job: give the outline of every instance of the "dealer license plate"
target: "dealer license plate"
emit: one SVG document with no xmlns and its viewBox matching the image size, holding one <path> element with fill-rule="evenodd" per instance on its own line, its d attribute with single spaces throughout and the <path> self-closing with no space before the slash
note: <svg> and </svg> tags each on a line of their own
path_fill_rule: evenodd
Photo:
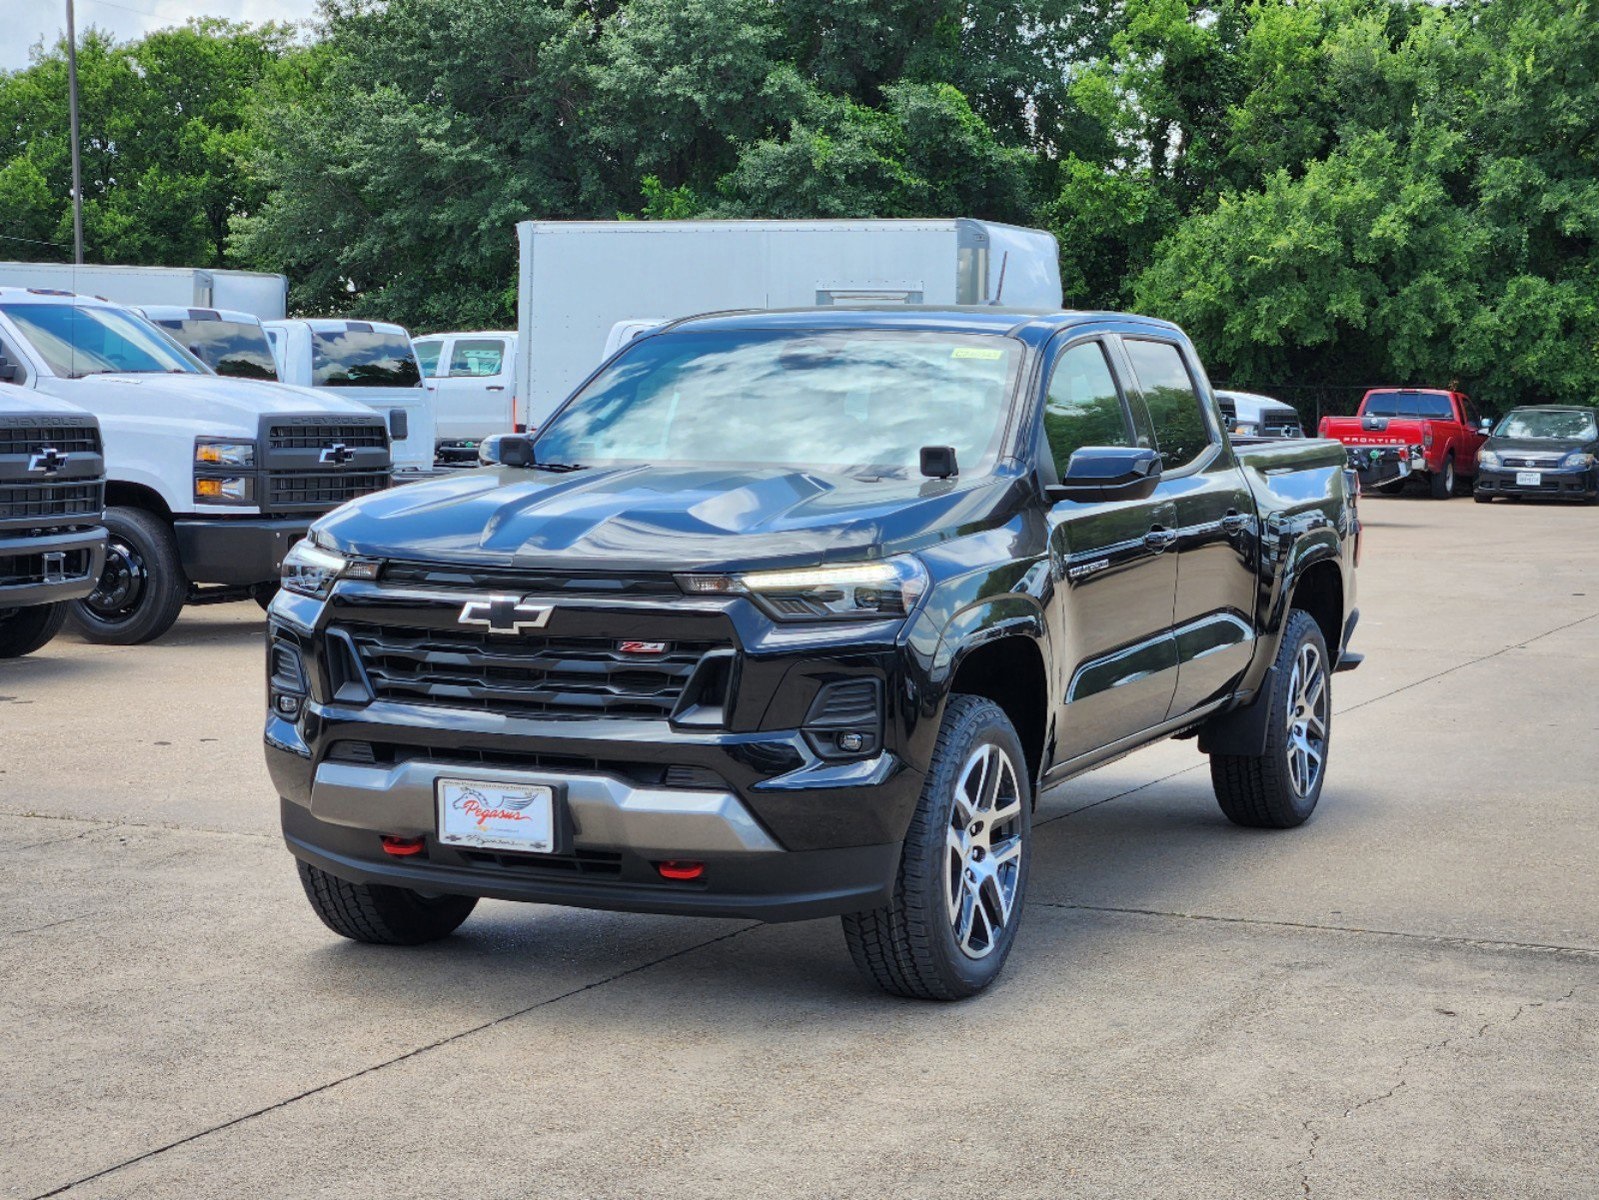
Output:
<svg viewBox="0 0 1599 1200">
<path fill-rule="evenodd" d="M 439 779 L 436 787 L 440 842 L 484 850 L 504 850 L 528 853 L 552 853 L 554 849 L 554 788 L 541 785 L 509 785 L 461 779 Z"/>
<path fill-rule="evenodd" d="M 1541 473 L 1537 471 L 1517 471 L 1516 476 L 1516 486 L 1535 487 L 1541 485 Z"/>
</svg>

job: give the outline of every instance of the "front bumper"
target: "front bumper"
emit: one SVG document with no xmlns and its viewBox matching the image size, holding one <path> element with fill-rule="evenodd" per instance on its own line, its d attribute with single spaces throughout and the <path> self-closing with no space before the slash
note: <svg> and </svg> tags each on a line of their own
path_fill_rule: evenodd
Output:
<svg viewBox="0 0 1599 1200">
<path fill-rule="evenodd" d="M 279 578 L 284 557 L 296 542 L 303 538 L 317 513 L 288 518 L 250 517 L 203 519 L 181 518 L 173 522 L 180 558 L 187 578 L 194 583 L 245 585 L 272 582 Z"/>
<path fill-rule="evenodd" d="M 1489 469 L 1479 466 L 1474 485 L 1476 494 L 1551 498 L 1574 500 L 1592 500 L 1599 496 L 1599 466 L 1574 469 L 1544 468 L 1511 468 Z M 1539 475 L 1538 484 L 1519 484 L 1516 476 L 1531 471 Z"/>
<path fill-rule="evenodd" d="M 78 599 L 88 595 L 94 588 L 103 570 L 106 547 L 106 531 L 99 527 L 89 529 L 30 536 L 0 536 L 0 609 L 27 607 Z"/>
</svg>

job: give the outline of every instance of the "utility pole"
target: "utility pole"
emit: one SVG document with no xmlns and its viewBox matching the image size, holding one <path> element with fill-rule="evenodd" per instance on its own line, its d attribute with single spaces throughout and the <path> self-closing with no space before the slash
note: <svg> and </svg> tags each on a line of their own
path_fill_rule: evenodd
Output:
<svg viewBox="0 0 1599 1200">
<path fill-rule="evenodd" d="M 74 263 L 82 266 L 84 259 L 83 248 L 82 195 L 75 26 L 74 0 L 66 0 L 66 18 L 69 94 L 69 110 L 74 228 Z"/>
</svg>

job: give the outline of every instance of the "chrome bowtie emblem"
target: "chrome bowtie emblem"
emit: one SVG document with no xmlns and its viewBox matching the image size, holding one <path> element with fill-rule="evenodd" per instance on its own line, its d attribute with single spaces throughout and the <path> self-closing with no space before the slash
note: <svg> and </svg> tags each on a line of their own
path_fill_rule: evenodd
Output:
<svg viewBox="0 0 1599 1200">
<path fill-rule="evenodd" d="M 66 465 L 70 456 L 62 453 L 53 447 L 44 447 L 30 457 L 28 471 L 49 474 L 56 473 Z"/>
<path fill-rule="evenodd" d="M 495 633 L 515 634 L 527 629 L 543 628 L 553 612 L 553 606 L 526 603 L 513 596 L 492 596 L 484 600 L 469 601 L 464 604 L 458 617 L 458 623 L 483 627 Z"/>
<path fill-rule="evenodd" d="M 321 464 L 342 465 L 354 459 L 354 451 L 341 441 L 326 446 L 321 452 L 320 459 Z"/>
</svg>

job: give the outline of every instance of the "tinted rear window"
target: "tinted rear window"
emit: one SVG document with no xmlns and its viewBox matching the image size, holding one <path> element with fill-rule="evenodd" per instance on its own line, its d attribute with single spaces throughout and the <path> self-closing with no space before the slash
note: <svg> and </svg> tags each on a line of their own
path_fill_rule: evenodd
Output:
<svg viewBox="0 0 1599 1200">
<path fill-rule="evenodd" d="M 378 331 L 312 332 L 313 368 L 314 386 L 371 387 L 420 387 L 420 372 L 411 342 L 404 334 Z"/>
<path fill-rule="evenodd" d="M 225 321 L 161 319 L 154 323 L 170 332 L 181 343 L 220 375 L 267 380 L 277 380 L 276 367 L 265 332 L 260 326 Z"/>
<path fill-rule="evenodd" d="M 1368 396 L 1361 414 L 1365 416 L 1452 420 L 1455 414 L 1450 396 L 1396 391 L 1392 392 L 1376 392 Z"/>
</svg>

